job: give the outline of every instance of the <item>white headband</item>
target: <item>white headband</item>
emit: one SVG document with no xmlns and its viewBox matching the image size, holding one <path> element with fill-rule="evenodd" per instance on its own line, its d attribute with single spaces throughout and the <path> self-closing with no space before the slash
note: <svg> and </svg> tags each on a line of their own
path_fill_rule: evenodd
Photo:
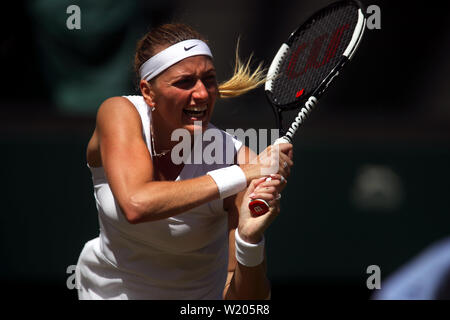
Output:
<svg viewBox="0 0 450 320">
<path fill-rule="evenodd" d="M 150 80 L 174 64 L 186 58 L 197 55 L 206 55 L 212 57 L 211 51 L 206 43 L 197 39 L 191 39 L 189 40 L 181 41 L 163 50 L 146 61 L 140 68 L 140 75 L 141 79 Z"/>
</svg>

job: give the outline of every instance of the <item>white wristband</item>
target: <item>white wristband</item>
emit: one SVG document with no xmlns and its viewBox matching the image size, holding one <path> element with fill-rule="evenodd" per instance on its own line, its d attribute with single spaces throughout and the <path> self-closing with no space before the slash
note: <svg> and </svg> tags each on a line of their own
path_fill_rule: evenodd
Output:
<svg viewBox="0 0 450 320">
<path fill-rule="evenodd" d="M 237 228 L 235 231 L 235 248 L 236 258 L 239 263 L 245 266 L 252 267 L 256 266 L 262 263 L 264 259 L 264 253 L 265 241 L 264 237 L 259 243 L 255 244 L 250 243 L 246 242 L 240 238 L 239 233 Z"/>
<path fill-rule="evenodd" d="M 237 165 L 226 167 L 208 172 L 207 174 L 212 177 L 216 184 L 219 190 L 220 198 L 223 199 L 230 196 L 235 194 L 243 190 L 247 187 L 247 180 L 245 175 L 242 169 Z"/>
</svg>

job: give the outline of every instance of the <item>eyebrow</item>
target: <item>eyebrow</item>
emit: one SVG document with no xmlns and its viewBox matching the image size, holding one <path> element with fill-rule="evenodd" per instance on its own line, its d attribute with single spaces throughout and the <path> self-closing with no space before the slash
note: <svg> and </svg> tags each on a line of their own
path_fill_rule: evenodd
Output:
<svg viewBox="0 0 450 320">
<path fill-rule="evenodd" d="M 188 72 L 184 72 L 182 71 L 173 77 L 172 80 L 176 81 L 177 80 L 181 79 L 185 77 L 189 77 L 193 76 L 193 74 Z M 207 75 L 209 75 L 213 73 L 215 74 L 216 72 L 215 68 L 213 67 L 209 69 L 202 73 L 202 76 Z"/>
</svg>

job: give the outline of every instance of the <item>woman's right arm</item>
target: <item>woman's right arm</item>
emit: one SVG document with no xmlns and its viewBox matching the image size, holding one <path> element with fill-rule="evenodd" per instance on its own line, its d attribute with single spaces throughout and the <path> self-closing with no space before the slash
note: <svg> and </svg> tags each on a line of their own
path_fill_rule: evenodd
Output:
<svg viewBox="0 0 450 320">
<path fill-rule="evenodd" d="M 192 179 L 180 181 L 155 181 L 154 169 L 150 155 L 142 135 L 142 126 L 139 114 L 133 105 L 124 97 L 114 97 L 105 101 L 99 109 L 97 116 L 97 125 L 96 129 L 98 134 L 102 163 L 111 189 L 126 219 L 132 224 L 162 219 L 178 214 L 219 197 L 218 189 L 213 179 L 209 176 L 204 176 Z"/>
<path fill-rule="evenodd" d="M 211 176 L 207 175 L 191 179 L 178 181 L 155 181 L 155 173 L 151 158 L 145 142 L 142 136 L 142 126 L 139 114 L 131 102 L 123 97 L 114 97 L 105 101 L 99 109 L 97 116 L 97 127 L 102 163 L 112 192 L 128 222 L 133 224 L 163 219 L 182 213 L 200 205 L 219 198 L 219 189 Z M 247 185 L 252 180 L 260 176 L 257 164 L 242 167 L 247 179 Z"/>
</svg>

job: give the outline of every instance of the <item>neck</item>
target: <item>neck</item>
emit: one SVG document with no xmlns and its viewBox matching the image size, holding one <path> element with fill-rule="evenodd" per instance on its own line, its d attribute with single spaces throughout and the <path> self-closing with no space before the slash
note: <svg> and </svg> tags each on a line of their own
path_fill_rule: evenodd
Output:
<svg viewBox="0 0 450 320">
<path fill-rule="evenodd" d="M 178 128 L 173 129 L 168 127 L 164 124 L 167 123 L 162 119 L 159 116 L 156 112 L 152 112 L 151 136 L 153 152 L 156 154 L 160 154 L 170 153 L 174 146 L 180 143 L 180 141 L 171 141 L 172 132 Z M 195 138 L 193 133 L 191 133 L 191 151 L 195 143 L 194 142 Z"/>
<path fill-rule="evenodd" d="M 170 153 L 174 146 L 178 144 L 180 141 L 171 141 L 172 132 L 177 128 L 173 129 L 166 126 L 164 120 L 160 119 L 157 113 L 154 111 L 152 115 L 151 134 L 153 153 L 160 156 L 160 157 Z"/>
</svg>

